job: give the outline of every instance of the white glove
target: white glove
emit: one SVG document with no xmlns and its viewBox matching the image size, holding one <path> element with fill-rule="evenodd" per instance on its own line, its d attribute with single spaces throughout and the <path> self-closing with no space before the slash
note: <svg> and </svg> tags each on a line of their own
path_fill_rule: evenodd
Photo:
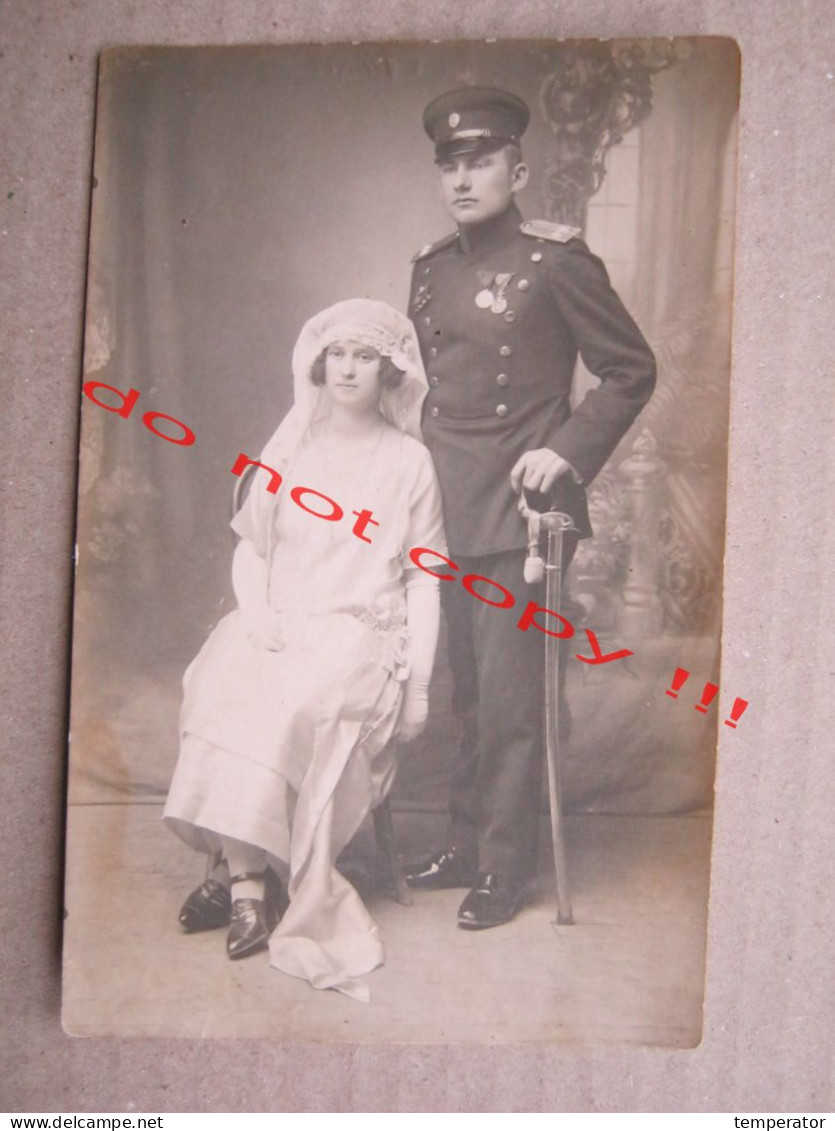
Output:
<svg viewBox="0 0 835 1131">
<path fill-rule="evenodd" d="M 410 659 L 411 673 L 407 681 L 399 715 L 392 736 L 399 741 L 408 742 L 416 738 L 425 728 L 428 714 L 428 692 L 432 671 L 438 634 L 440 610 L 439 583 L 416 569 L 407 569 L 406 574 L 407 623 L 410 640 Z"/>
<path fill-rule="evenodd" d="M 428 683 L 409 680 L 406 685 L 400 711 L 392 736 L 396 741 L 409 742 L 418 737 L 425 727 L 428 715 Z"/>
</svg>

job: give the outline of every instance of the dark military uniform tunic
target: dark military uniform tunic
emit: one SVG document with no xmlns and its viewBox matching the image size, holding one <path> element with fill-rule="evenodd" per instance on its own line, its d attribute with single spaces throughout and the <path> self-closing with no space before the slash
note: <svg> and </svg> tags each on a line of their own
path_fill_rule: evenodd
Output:
<svg viewBox="0 0 835 1131">
<path fill-rule="evenodd" d="M 651 350 L 610 284 L 604 266 L 569 227 L 534 222 L 526 226 L 513 205 L 504 214 L 426 248 L 415 260 L 409 312 L 416 326 L 430 387 L 424 409 L 423 436 L 434 458 L 442 489 L 449 546 L 454 554 L 481 555 L 525 546 L 526 532 L 508 479 L 513 464 L 526 451 L 549 447 L 566 460 L 584 485 L 592 481 L 653 391 L 655 367 Z M 558 481 L 556 505 L 572 515 L 583 536 L 590 533 L 583 490 L 570 475 Z M 571 387 L 578 351 L 590 371 L 601 380 L 572 414 L 570 406 Z M 498 299 L 492 306 L 477 305 L 476 299 L 486 291 Z"/>
<path fill-rule="evenodd" d="M 543 698 L 543 636 L 535 630 L 519 631 L 518 616 L 528 600 L 544 601 L 543 593 L 524 584 L 523 571 L 527 531 L 509 481 L 510 470 L 524 452 L 547 447 L 566 459 L 574 474 L 561 475 L 552 494 L 552 506 L 571 514 L 582 537 L 590 533 L 583 486 L 598 472 L 653 391 L 655 368 L 651 350 L 610 285 L 604 266 L 570 228 L 541 222 L 525 224 L 514 205 L 503 214 L 425 248 L 416 258 L 408 312 L 416 325 L 429 383 L 422 430 L 434 460 L 442 491 L 448 544 L 462 576 L 471 572 L 492 580 L 516 595 L 516 609 L 495 608 L 474 598 L 456 581 L 442 584 L 454 686 L 453 709 L 464 725 L 451 779 L 451 843 L 478 857 L 479 870 L 522 877 L 533 871 L 541 775 Z M 571 413 L 570 392 L 578 353 L 600 382 Z M 577 541 L 569 536 L 566 563 Z"/>
</svg>

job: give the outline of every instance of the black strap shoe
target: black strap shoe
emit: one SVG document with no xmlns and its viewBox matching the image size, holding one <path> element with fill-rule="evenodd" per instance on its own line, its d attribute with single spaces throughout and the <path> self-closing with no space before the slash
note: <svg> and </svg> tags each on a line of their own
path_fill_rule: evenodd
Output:
<svg viewBox="0 0 835 1131">
<path fill-rule="evenodd" d="M 252 898 L 239 898 L 232 901 L 231 922 L 227 940 L 227 954 L 230 959 L 237 960 L 266 949 L 271 931 L 267 925 L 263 900 Z"/>
<path fill-rule="evenodd" d="M 477 873 L 476 860 L 457 847 L 453 846 L 435 854 L 421 863 L 405 868 L 404 877 L 410 888 L 421 890 L 438 890 L 471 886 L 475 881 Z"/>
<path fill-rule="evenodd" d="M 474 930 L 486 929 L 500 925 L 513 919 L 522 905 L 524 897 L 525 883 L 515 878 L 494 873 L 480 873 L 474 886 L 462 903 L 458 915 L 458 926 L 463 929 Z"/>
<path fill-rule="evenodd" d="M 227 954 L 230 959 L 235 960 L 243 958 L 267 948 L 270 935 L 277 925 L 288 904 L 286 893 L 278 876 L 269 867 L 262 873 L 245 873 L 230 878 L 232 884 L 254 879 L 264 881 L 264 898 L 237 898 L 231 901 L 230 927 L 227 937 Z"/>
<path fill-rule="evenodd" d="M 180 910 L 179 921 L 186 933 L 194 933 L 230 926 L 232 911 L 232 901 L 229 887 L 214 877 L 210 876 L 187 897 Z M 265 875 L 265 903 L 268 911 L 267 924 L 271 931 L 277 925 L 288 905 L 287 895 L 280 878 L 269 866 Z"/>
<path fill-rule="evenodd" d="M 231 898 L 229 889 L 215 879 L 208 877 L 203 884 L 189 895 L 183 904 L 179 914 L 179 921 L 186 933 L 192 933 L 220 928 L 229 925 L 231 916 Z"/>
</svg>

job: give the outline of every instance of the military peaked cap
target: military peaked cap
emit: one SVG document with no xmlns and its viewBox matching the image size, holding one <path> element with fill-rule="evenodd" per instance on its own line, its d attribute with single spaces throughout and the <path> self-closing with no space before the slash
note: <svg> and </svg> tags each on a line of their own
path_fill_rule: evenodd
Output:
<svg viewBox="0 0 835 1131">
<path fill-rule="evenodd" d="M 435 144 L 436 160 L 444 160 L 452 156 L 497 148 L 510 142 L 518 145 L 530 119 L 529 109 L 521 99 L 510 93 L 497 88 L 470 86 L 444 93 L 428 104 L 423 115 L 424 128 Z"/>
</svg>

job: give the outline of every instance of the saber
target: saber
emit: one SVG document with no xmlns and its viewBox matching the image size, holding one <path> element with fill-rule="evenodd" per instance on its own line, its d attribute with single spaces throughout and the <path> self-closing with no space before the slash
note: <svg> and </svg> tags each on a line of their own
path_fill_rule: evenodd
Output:
<svg viewBox="0 0 835 1131">
<path fill-rule="evenodd" d="M 545 733 L 550 812 L 557 895 L 556 925 L 573 925 L 563 830 L 563 818 L 560 782 L 559 731 L 559 639 L 549 634 L 545 641 Z M 537 517 L 539 523 L 547 538 L 546 560 L 544 565 L 547 608 L 559 616 L 561 607 L 563 535 L 566 531 L 575 529 L 572 518 L 560 512 L 548 512 Z"/>
</svg>

